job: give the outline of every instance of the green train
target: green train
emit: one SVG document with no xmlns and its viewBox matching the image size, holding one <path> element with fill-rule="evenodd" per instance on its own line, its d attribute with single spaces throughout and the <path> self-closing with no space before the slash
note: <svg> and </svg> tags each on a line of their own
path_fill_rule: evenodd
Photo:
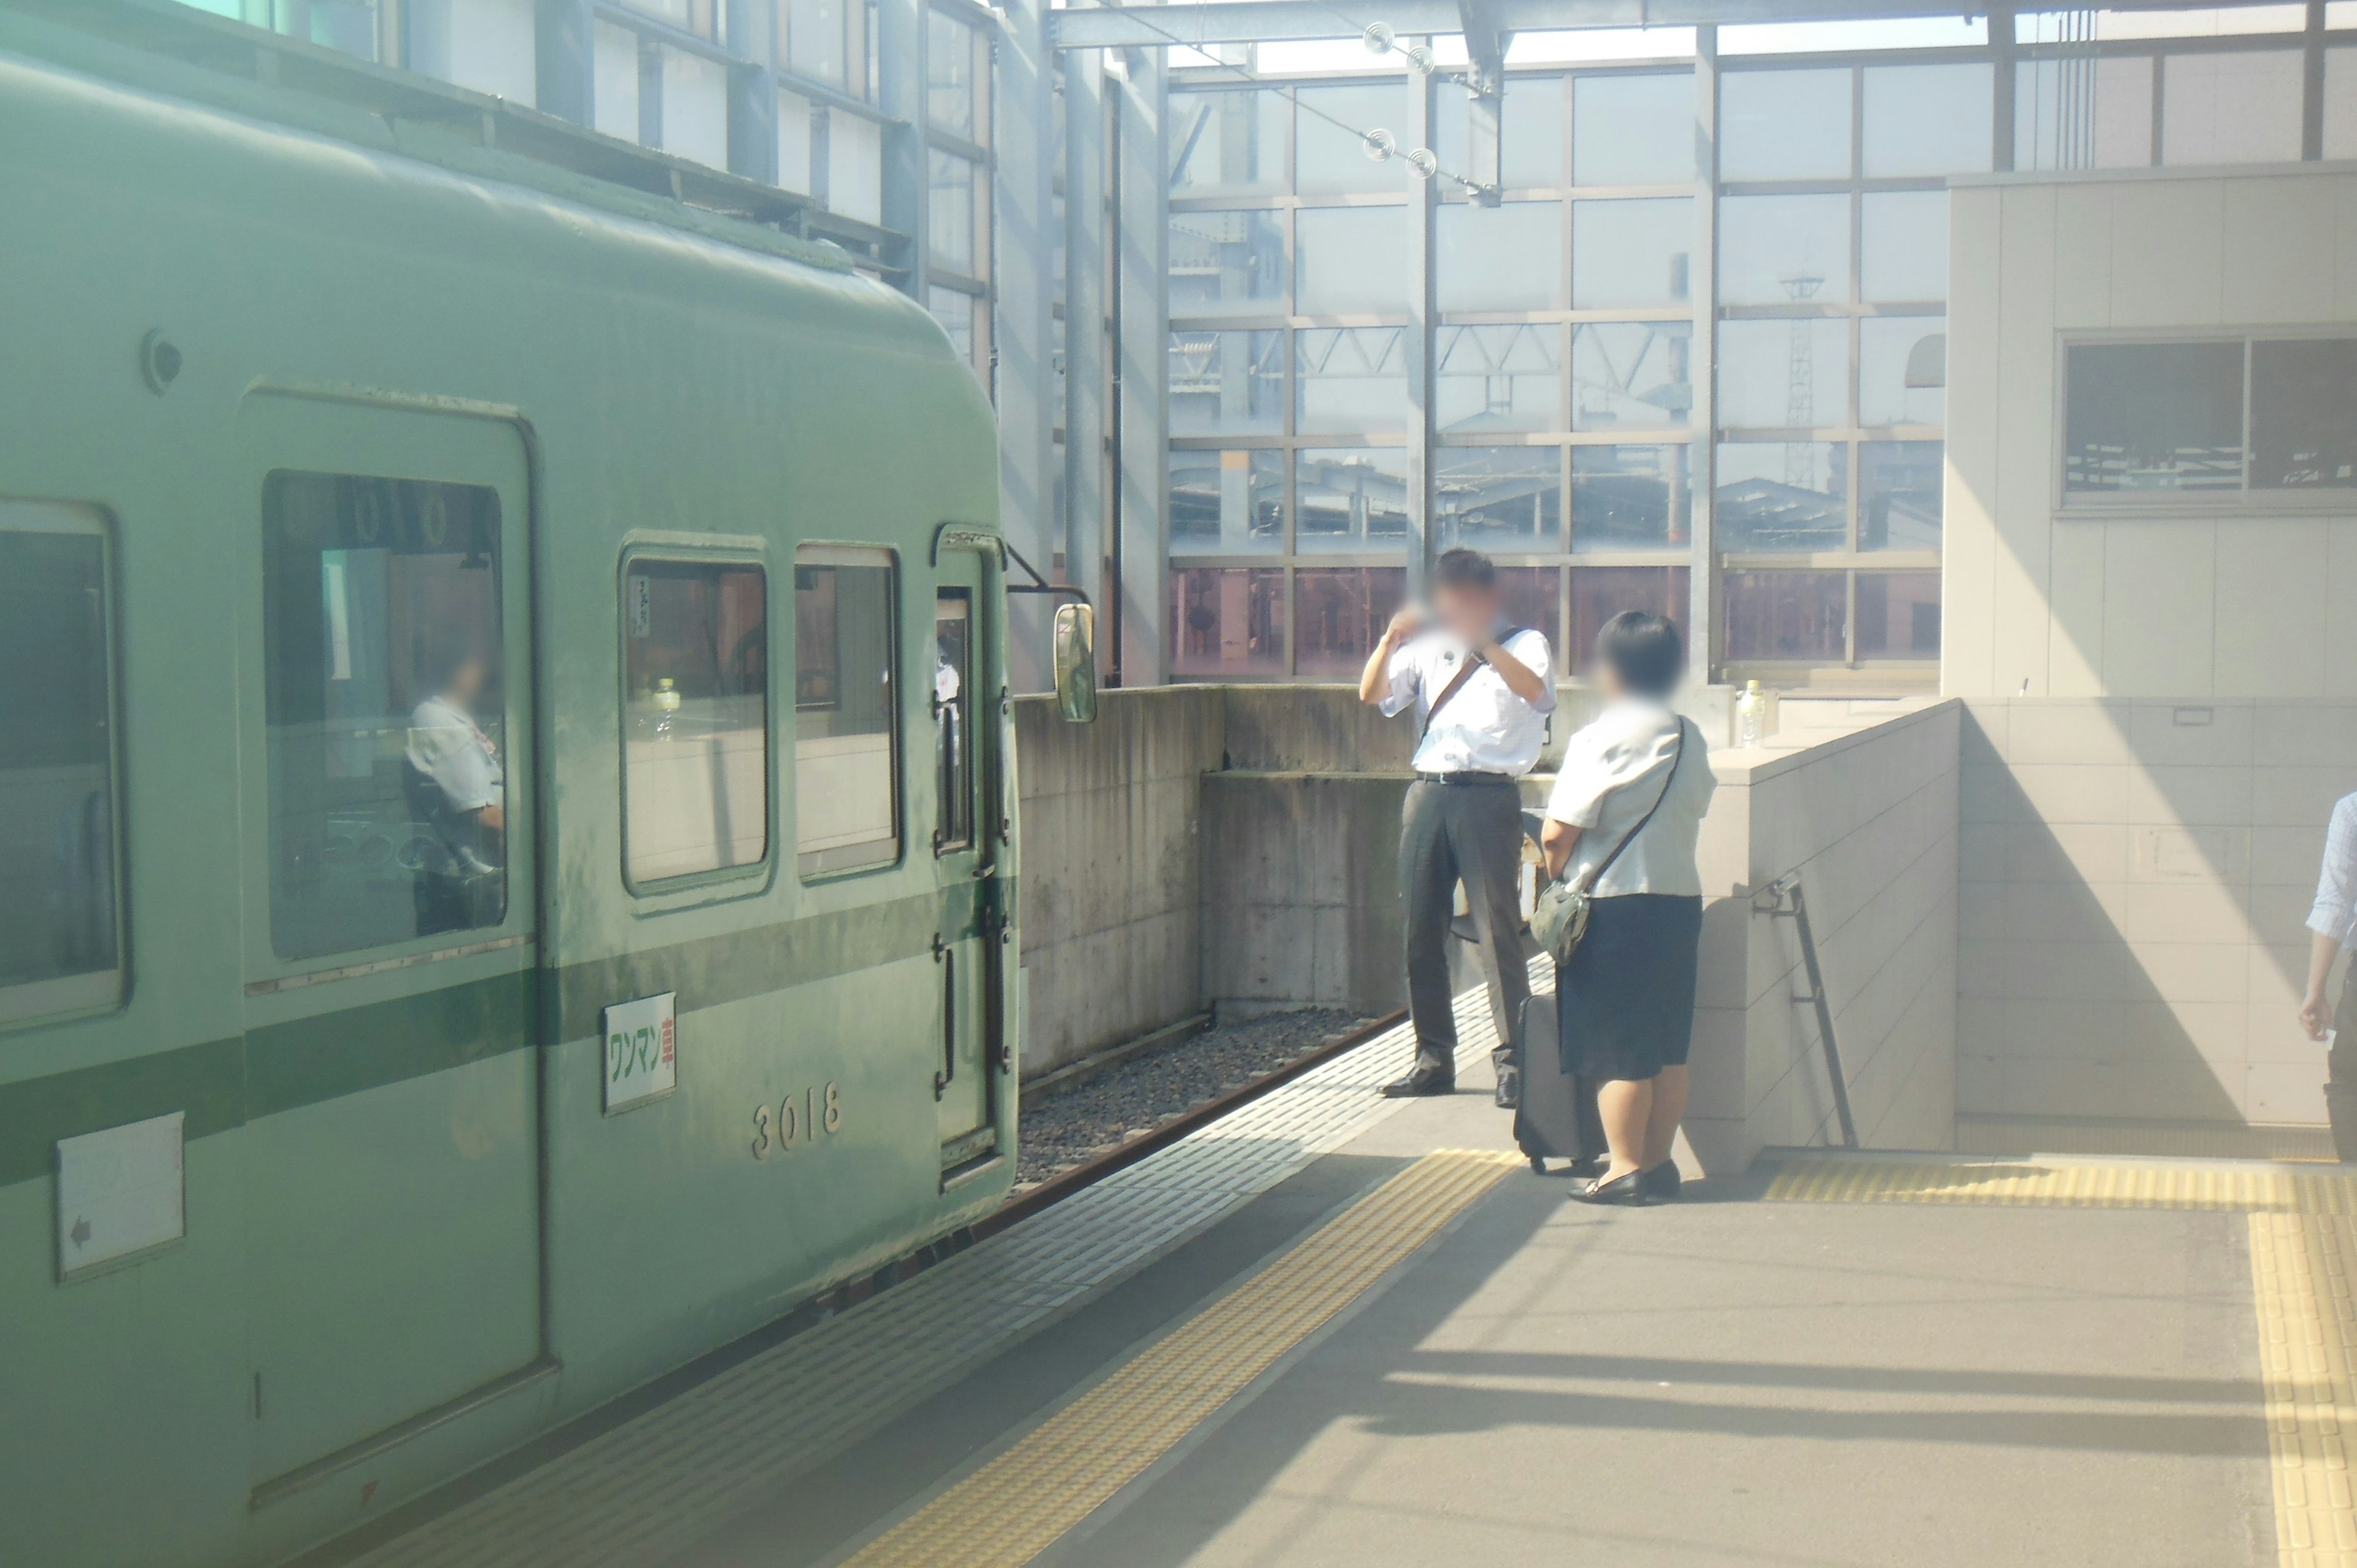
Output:
<svg viewBox="0 0 2357 1568">
<path fill-rule="evenodd" d="M 0 7 L 0 295 L 8 301 L 0 383 L 0 1563 L 39 1566 L 266 1563 L 320 1541 L 987 1213 L 1010 1186 L 1021 997 L 1006 602 L 994 422 L 984 390 L 923 312 L 825 247 L 634 195 L 386 116 L 125 47 L 18 5 Z M 1068 717 L 1092 711 L 1088 614 L 1077 603 L 1057 612 L 1058 659 Z"/>
</svg>

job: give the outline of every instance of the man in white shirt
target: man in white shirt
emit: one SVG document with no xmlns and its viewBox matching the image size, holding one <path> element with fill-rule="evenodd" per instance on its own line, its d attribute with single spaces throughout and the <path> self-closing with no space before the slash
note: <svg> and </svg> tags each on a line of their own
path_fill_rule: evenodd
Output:
<svg viewBox="0 0 2357 1568">
<path fill-rule="evenodd" d="M 1555 699 L 1549 644 L 1542 633 L 1508 624 L 1493 564 L 1474 550 L 1445 552 L 1435 564 L 1432 613 L 1411 607 L 1395 615 L 1361 673 L 1361 699 L 1392 716 L 1415 704 L 1423 727 L 1405 809 L 1398 875 L 1406 908 L 1405 957 L 1418 1058 L 1408 1077 L 1383 1088 L 1389 1098 L 1453 1093 L 1456 1036 L 1446 947 L 1459 879 L 1466 886 L 1497 1031 L 1498 1101 L 1512 1107 L 1519 1083 L 1515 1036 L 1529 984 L 1520 941 L 1521 802 L 1515 781 L 1536 762 Z"/>
<path fill-rule="evenodd" d="M 2311 1038 L 2322 1042 L 2331 1030 L 2332 1044 L 2328 1055 L 2327 1109 L 2338 1155 L 2343 1164 L 2357 1164 L 2357 960 L 2345 974 L 2337 1015 L 2327 1008 L 2326 988 L 2332 964 L 2345 951 L 2357 950 L 2357 793 L 2340 800 L 2330 819 L 2318 893 L 2308 925 L 2312 934 L 2309 974 L 2299 1018 Z"/>
</svg>

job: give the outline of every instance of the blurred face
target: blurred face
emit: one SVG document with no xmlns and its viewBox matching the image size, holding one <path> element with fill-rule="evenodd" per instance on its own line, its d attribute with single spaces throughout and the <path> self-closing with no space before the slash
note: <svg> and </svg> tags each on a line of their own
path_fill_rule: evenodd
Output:
<svg viewBox="0 0 2357 1568">
<path fill-rule="evenodd" d="M 1444 585 L 1437 590 L 1434 601 L 1434 615 L 1445 629 L 1462 641 L 1478 644 L 1486 641 L 1496 628 L 1501 607 L 1501 597 L 1494 589 L 1485 590 L 1465 585 Z"/>
<path fill-rule="evenodd" d="M 452 671 L 445 694 L 460 706 L 470 707 L 480 694 L 486 683 L 487 673 L 480 658 L 469 657 L 459 663 Z"/>
</svg>

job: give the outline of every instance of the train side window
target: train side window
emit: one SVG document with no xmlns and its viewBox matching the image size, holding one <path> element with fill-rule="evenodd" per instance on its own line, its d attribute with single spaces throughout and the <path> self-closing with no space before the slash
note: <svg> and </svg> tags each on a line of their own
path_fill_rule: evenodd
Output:
<svg viewBox="0 0 2357 1568">
<path fill-rule="evenodd" d="M 113 719 L 107 544 L 102 523 L 81 508 L 0 499 L 0 1026 L 117 1004 L 124 993 L 117 850 L 117 785 Z"/>
<path fill-rule="evenodd" d="M 971 593 L 963 589 L 944 589 L 937 596 L 935 617 L 935 656 L 931 708 L 936 721 L 936 782 L 939 804 L 934 843 L 937 854 L 973 846 L 973 760 L 970 725 L 973 630 Z"/>
<path fill-rule="evenodd" d="M 633 886 L 762 864 L 769 853 L 769 640 L 766 572 L 742 562 L 685 562 L 632 557 L 624 569 L 624 811 L 627 878 Z"/>
<path fill-rule="evenodd" d="M 270 804 L 270 907 L 274 950 L 283 959 L 312 958 L 501 924 L 508 900 L 500 499 L 483 486 L 279 470 L 264 487 L 265 675 Z"/>
<path fill-rule="evenodd" d="M 795 752 L 797 832 L 800 872 L 809 877 L 891 864 L 898 859 L 900 830 L 897 745 L 897 575 L 892 553 L 879 549 L 806 544 L 797 550 L 795 570 Z"/>
</svg>

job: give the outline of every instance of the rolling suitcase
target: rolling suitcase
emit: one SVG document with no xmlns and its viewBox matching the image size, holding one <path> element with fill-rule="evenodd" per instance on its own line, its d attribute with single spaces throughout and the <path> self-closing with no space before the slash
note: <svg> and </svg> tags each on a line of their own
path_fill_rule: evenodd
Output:
<svg viewBox="0 0 2357 1568">
<path fill-rule="evenodd" d="M 1513 1123 L 1515 1140 L 1534 1171 L 1544 1174 L 1549 1158 L 1571 1161 L 1576 1165 L 1608 1156 L 1595 1085 L 1562 1069 L 1557 998 L 1551 993 L 1530 996 L 1522 1014 L 1522 1091 Z"/>
</svg>

